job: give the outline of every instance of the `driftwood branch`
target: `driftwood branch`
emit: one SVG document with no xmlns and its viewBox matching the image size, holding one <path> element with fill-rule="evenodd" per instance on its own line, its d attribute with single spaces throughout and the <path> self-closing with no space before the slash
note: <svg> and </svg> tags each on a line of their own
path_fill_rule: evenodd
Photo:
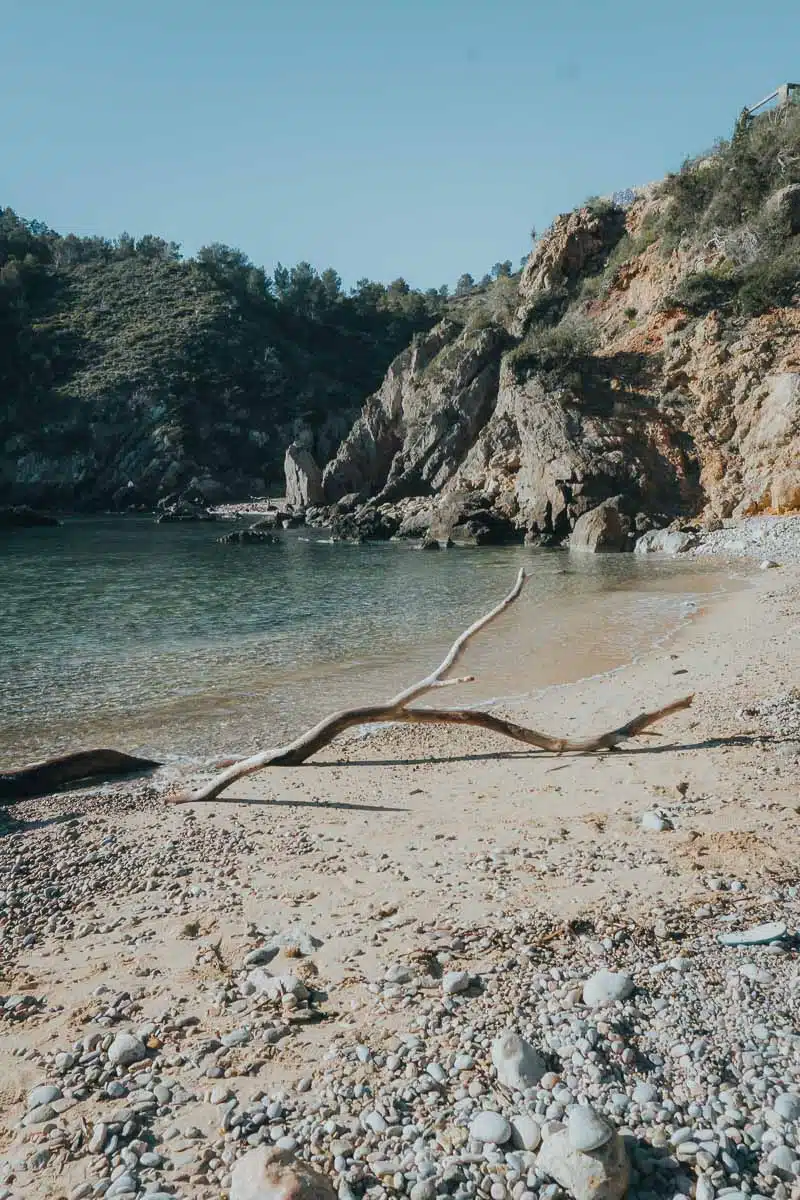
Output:
<svg viewBox="0 0 800 1200">
<path fill-rule="evenodd" d="M 93 782 L 153 770 L 162 764 L 152 760 L 136 757 L 110 749 L 95 749 L 81 751 L 21 767 L 12 771 L 0 772 L 0 802 L 4 802 L 45 795 L 62 790 L 66 787 L 87 782 Z"/>
<path fill-rule="evenodd" d="M 329 716 L 285 746 L 264 751 L 235 763 L 197 790 L 174 797 L 172 803 L 182 803 L 212 800 L 237 781 L 268 767 L 300 765 L 345 731 L 355 726 L 379 723 L 445 724 L 480 727 L 545 751 L 587 753 L 613 749 L 622 742 L 640 734 L 651 725 L 675 712 L 689 707 L 693 698 L 689 696 L 651 712 L 643 713 L 616 729 L 589 739 L 578 740 L 549 736 L 489 713 L 468 709 L 451 710 L 408 707 L 411 702 L 434 689 L 472 681 L 474 677 L 447 678 L 448 673 L 460 659 L 470 640 L 505 611 L 519 596 L 526 578 L 524 570 L 520 570 L 513 588 L 492 610 L 476 621 L 457 638 L 442 662 L 429 676 L 405 689 L 383 704 L 342 710 Z"/>
</svg>

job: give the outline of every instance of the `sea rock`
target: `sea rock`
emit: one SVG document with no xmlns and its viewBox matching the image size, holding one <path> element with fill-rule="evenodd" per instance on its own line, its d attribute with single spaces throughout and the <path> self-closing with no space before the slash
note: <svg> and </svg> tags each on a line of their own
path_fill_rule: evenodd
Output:
<svg viewBox="0 0 800 1200">
<path fill-rule="evenodd" d="M 492 1042 L 491 1059 L 496 1069 L 499 1082 L 507 1087 L 520 1092 L 537 1085 L 547 1070 L 547 1065 L 538 1050 L 513 1030 L 507 1030 Z"/>
<path fill-rule="evenodd" d="M 0 529 L 25 528 L 44 526 L 57 526 L 62 523 L 56 518 L 36 510 L 26 505 L 0 506 Z"/>
<path fill-rule="evenodd" d="M 337 1195 L 329 1178 L 308 1164 L 294 1159 L 290 1152 L 262 1146 L 248 1152 L 236 1162 L 231 1173 L 229 1200 L 337 1200 Z"/>
<path fill-rule="evenodd" d="M 113 1064 L 123 1066 L 134 1064 L 143 1060 L 147 1057 L 147 1051 L 143 1041 L 138 1036 L 125 1032 L 121 1032 L 116 1035 L 108 1050 L 108 1059 Z"/>
<path fill-rule="evenodd" d="M 631 521 L 621 508 L 624 503 L 623 497 L 617 496 L 604 502 L 580 516 L 573 527 L 569 540 L 569 550 L 595 553 L 613 551 L 624 551 L 632 548 Z"/>
<path fill-rule="evenodd" d="M 627 1191 L 629 1180 L 629 1165 L 624 1145 L 621 1138 L 615 1134 L 603 1145 L 591 1152 L 582 1152 L 571 1144 L 569 1130 L 555 1132 L 545 1139 L 537 1155 L 536 1164 L 538 1170 L 553 1179 L 575 1200 L 621 1200 Z"/>
<path fill-rule="evenodd" d="M 484 1110 L 477 1113 L 472 1119 L 469 1126 L 469 1135 L 472 1139 L 484 1143 L 492 1143 L 500 1146 L 508 1142 L 511 1138 L 512 1130 L 509 1121 L 499 1113 L 491 1110 Z"/>
<path fill-rule="evenodd" d="M 616 1134 L 613 1129 L 590 1105 L 579 1104 L 570 1112 L 567 1122 L 567 1131 L 572 1148 L 586 1153 L 596 1150 L 607 1143 Z"/>
<path fill-rule="evenodd" d="M 310 450 L 302 443 L 294 442 L 287 448 L 284 461 L 285 485 L 287 503 L 297 509 L 304 509 L 310 505 L 324 504 L 325 496 L 322 484 L 322 473 Z"/>
<path fill-rule="evenodd" d="M 618 973 L 602 968 L 596 972 L 584 983 L 582 995 L 584 1004 L 591 1008 L 599 1008 L 623 1000 L 629 996 L 634 989 L 634 980 L 626 973 Z"/>
<path fill-rule="evenodd" d="M 720 934 L 718 939 L 721 944 L 727 946 L 747 946 L 763 944 L 782 939 L 786 935 L 787 927 L 784 922 L 771 922 L 740 931 Z"/>
<path fill-rule="evenodd" d="M 776 561 L 769 559 L 765 559 L 760 562 L 759 566 L 762 571 L 777 568 L 780 566 Z"/>
<path fill-rule="evenodd" d="M 216 540 L 222 544 L 267 544 L 272 545 L 280 543 L 281 538 L 268 531 L 258 530 L 252 528 L 241 530 L 233 530 Z"/>
<path fill-rule="evenodd" d="M 695 534 L 684 532 L 660 529 L 647 532 L 636 541 L 634 548 L 634 553 L 639 554 L 655 553 L 673 555 L 685 553 L 693 548 L 698 543 Z"/>
</svg>

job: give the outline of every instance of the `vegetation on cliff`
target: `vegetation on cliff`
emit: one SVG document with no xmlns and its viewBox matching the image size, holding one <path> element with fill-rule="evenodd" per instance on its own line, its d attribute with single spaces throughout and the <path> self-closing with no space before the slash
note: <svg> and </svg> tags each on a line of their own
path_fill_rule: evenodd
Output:
<svg viewBox="0 0 800 1200">
<path fill-rule="evenodd" d="M 415 292 L 400 278 L 387 287 L 364 279 L 347 295 L 333 268 L 319 273 L 307 263 L 277 268 L 271 279 L 239 250 L 213 243 L 192 259 L 182 260 L 178 246 L 153 236 L 116 239 L 64 237 L 7 209 L 0 213 L 0 432 L 0 490 L 10 497 L 89 505 L 106 503 L 131 480 L 136 496 L 148 501 L 168 490 L 186 485 L 193 476 L 212 476 L 235 491 L 280 481 L 284 447 L 297 423 L 317 434 L 331 418 L 352 419 L 365 395 L 377 386 L 388 364 L 416 332 L 431 327 L 444 303 L 443 292 Z M 321 452 L 333 449 L 322 436 Z"/>
</svg>

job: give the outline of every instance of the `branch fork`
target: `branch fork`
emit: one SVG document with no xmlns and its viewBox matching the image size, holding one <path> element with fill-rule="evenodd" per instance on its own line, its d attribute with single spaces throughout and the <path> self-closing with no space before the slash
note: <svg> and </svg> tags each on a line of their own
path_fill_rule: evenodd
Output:
<svg viewBox="0 0 800 1200">
<path fill-rule="evenodd" d="M 487 712 L 469 709 L 439 709 L 410 707 L 411 703 L 432 690 L 473 682 L 474 676 L 452 677 L 448 674 L 460 660 L 469 642 L 511 606 L 521 593 L 526 577 L 525 569 L 520 569 L 513 587 L 499 603 L 460 634 L 439 666 L 430 674 L 380 705 L 343 709 L 328 716 L 294 740 L 284 746 L 263 751 L 234 763 L 197 790 L 172 797 L 170 802 L 177 804 L 213 800 L 237 781 L 269 767 L 301 765 L 345 731 L 355 726 L 388 722 L 418 724 L 446 724 L 479 727 L 551 753 L 593 753 L 603 750 L 613 751 L 620 743 L 644 733 L 649 726 L 691 705 L 693 696 L 688 696 L 651 712 L 643 713 L 616 729 L 592 738 L 577 740 L 550 736 Z"/>
</svg>

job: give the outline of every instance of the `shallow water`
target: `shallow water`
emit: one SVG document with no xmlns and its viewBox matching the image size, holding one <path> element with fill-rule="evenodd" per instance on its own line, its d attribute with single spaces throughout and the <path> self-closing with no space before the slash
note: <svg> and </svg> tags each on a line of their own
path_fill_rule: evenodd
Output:
<svg viewBox="0 0 800 1200">
<path fill-rule="evenodd" d="M 433 668 L 458 632 L 508 591 L 521 564 L 532 573 L 519 601 L 473 645 L 458 672 L 478 675 L 478 683 L 446 693 L 448 705 L 524 693 L 611 669 L 648 648 L 727 581 L 716 563 L 657 562 L 628 555 L 592 556 L 509 547 L 422 553 L 405 544 L 333 545 L 304 531 L 286 533 L 280 545 L 224 546 L 215 541 L 229 525 L 156 525 L 148 518 L 69 519 L 63 527 L 0 533 L 0 618 L 3 652 L 0 668 L 0 763 L 12 764 L 69 748 L 106 745 L 161 757 L 190 760 L 277 744 L 340 704 L 380 700 Z"/>
</svg>

